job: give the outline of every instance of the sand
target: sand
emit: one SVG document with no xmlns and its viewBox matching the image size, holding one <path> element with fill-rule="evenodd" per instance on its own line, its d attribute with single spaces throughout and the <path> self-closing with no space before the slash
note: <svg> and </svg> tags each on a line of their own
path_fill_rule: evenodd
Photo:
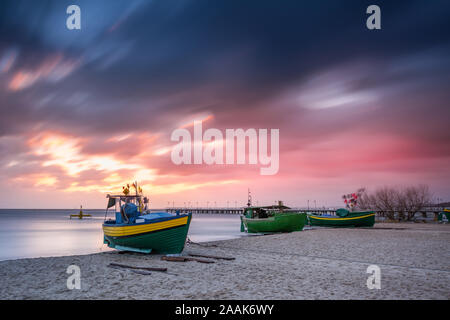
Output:
<svg viewBox="0 0 450 320">
<path fill-rule="evenodd" d="M 195 262 L 177 262 L 161 261 L 161 255 L 147 255 L 131 253 L 120 254 L 116 251 L 86 255 L 13 260 L 0 262 L 0 299 L 7 299 L 450 299 L 450 225 L 414 223 L 377 223 L 374 229 L 341 229 L 319 228 L 286 234 L 244 237 L 239 239 L 187 245 L 182 255 L 197 253 L 212 255 L 235 257 L 235 261 L 217 260 L 212 265 Z M 127 269 L 114 269 L 107 266 L 112 262 L 136 266 L 167 267 L 169 273 L 153 272 L 149 275 L 139 274 Z M 79 265 L 81 272 L 81 289 L 68 290 L 66 283 L 68 276 L 66 272 L 68 265 Z M 379 265 L 381 272 L 381 289 L 368 289 L 366 284 L 368 276 L 367 267 L 372 264 Z"/>
</svg>

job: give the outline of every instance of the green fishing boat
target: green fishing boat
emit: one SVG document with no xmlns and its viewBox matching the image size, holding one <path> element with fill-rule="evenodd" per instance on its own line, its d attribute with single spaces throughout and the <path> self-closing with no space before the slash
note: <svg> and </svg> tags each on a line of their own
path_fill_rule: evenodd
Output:
<svg viewBox="0 0 450 320">
<path fill-rule="evenodd" d="M 309 224 L 312 226 L 340 227 L 372 227 L 375 222 L 375 213 L 370 211 L 360 212 L 351 212 L 345 209 L 339 209 L 336 211 L 336 215 L 318 215 L 312 214 L 308 215 Z"/>
<path fill-rule="evenodd" d="M 301 231 L 306 223 L 306 214 L 297 212 L 286 212 L 284 213 L 276 213 L 266 218 L 254 217 L 256 218 L 248 218 L 245 216 L 241 217 L 243 225 L 245 229 L 248 233 L 269 233 L 284 232 Z M 250 208 L 246 208 L 246 214 L 252 215 L 253 212 L 266 209 L 263 207 L 252 207 Z"/>
<path fill-rule="evenodd" d="M 118 250 L 127 251 L 132 251 L 144 253 L 152 253 L 174 254 L 181 253 L 185 245 L 190 223 L 192 217 L 191 213 L 185 214 L 173 214 L 166 212 L 150 212 L 147 208 L 148 198 L 144 197 L 138 191 L 136 182 L 136 195 L 130 195 L 126 192 L 118 195 L 107 195 L 108 203 L 107 208 L 115 207 L 115 219 L 105 220 L 103 224 L 104 239 L 104 243 L 110 247 Z"/>
<path fill-rule="evenodd" d="M 365 191 L 365 188 L 360 188 L 354 193 L 347 194 L 342 196 L 345 204 L 348 209 L 343 209 L 343 208 L 336 210 L 336 215 L 324 215 L 308 214 L 308 221 L 311 226 L 340 227 L 372 227 L 375 222 L 375 213 L 370 211 L 356 211 L 359 200 Z"/>
<path fill-rule="evenodd" d="M 439 213 L 438 218 L 439 223 L 448 223 L 450 220 L 450 209 L 444 209 L 443 211 Z"/>
<path fill-rule="evenodd" d="M 249 193 L 249 198 L 248 207 L 244 208 L 244 212 L 241 218 L 241 232 L 256 233 L 271 233 L 286 232 L 301 231 L 306 223 L 307 222 L 306 213 L 304 213 L 293 211 L 288 211 L 292 209 L 283 205 L 280 200 L 279 205 L 259 207 L 251 206 L 251 198 Z"/>
</svg>

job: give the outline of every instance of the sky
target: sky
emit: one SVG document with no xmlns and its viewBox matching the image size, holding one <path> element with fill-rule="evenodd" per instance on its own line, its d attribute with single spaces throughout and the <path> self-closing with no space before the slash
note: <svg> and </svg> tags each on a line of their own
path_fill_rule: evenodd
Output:
<svg viewBox="0 0 450 320">
<path fill-rule="evenodd" d="M 370 191 L 382 186 L 429 185 L 434 197 L 450 199 L 450 1 L 360 1 L 172 0 L 152 0 L 21 1 L 0 2 L 0 208 L 105 208 L 107 193 L 120 192 L 123 185 L 137 179 L 150 199 L 151 207 L 180 206 L 244 206 L 247 201 L 247 188 L 251 189 L 254 204 L 272 204 L 279 199 L 289 206 L 334 206 L 342 205 L 342 196 L 364 186 Z M 261 175 L 259 165 L 175 165 L 171 159 L 171 150 L 177 144 L 170 139 L 173 131 L 180 128 L 192 129 L 193 120 L 202 120 L 204 129 L 279 129 L 279 172 L 274 175 Z M 68 30 L 66 7 L 75 3 L 81 8 L 81 30 Z M 375 3 L 381 8 L 381 30 L 368 30 L 366 8 Z"/>
</svg>

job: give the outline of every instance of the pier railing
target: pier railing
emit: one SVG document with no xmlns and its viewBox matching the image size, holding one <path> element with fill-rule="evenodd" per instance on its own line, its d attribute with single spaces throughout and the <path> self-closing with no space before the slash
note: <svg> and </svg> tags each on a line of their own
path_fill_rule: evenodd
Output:
<svg viewBox="0 0 450 320">
<path fill-rule="evenodd" d="M 177 213 L 175 212 L 183 213 L 204 214 L 242 214 L 244 209 L 240 207 L 236 208 L 205 208 L 203 207 L 193 208 L 177 207 L 174 207 L 170 208 L 166 208 L 165 210 L 170 213 Z"/>
<path fill-rule="evenodd" d="M 170 208 L 161 209 L 171 213 L 175 213 L 177 212 L 182 213 L 205 214 L 229 214 L 236 215 L 243 214 L 244 210 L 244 207 L 231 207 L 233 208 L 225 207 L 170 207 Z M 438 215 L 444 208 L 435 206 L 436 207 L 427 207 L 415 212 L 414 219 L 431 220 L 436 220 Z M 294 208 L 285 211 L 300 211 L 309 213 L 313 214 L 326 215 L 336 215 L 336 208 L 330 208 L 326 209 L 322 208 Z M 407 214 L 407 212 L 393 211 L 369 210 L 375 212 L 378 219 L 382 220 L 386 217 L 393 216 L 397 217 L 403 214 Z"/>
</svg>

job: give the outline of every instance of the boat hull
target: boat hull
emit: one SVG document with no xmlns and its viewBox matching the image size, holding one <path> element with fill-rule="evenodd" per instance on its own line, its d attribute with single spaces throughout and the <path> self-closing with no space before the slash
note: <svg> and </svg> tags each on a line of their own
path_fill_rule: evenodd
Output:
<svg viewBox="0 0 450 320">
<path fill-rule="evenodd" d="M 375 213 L 369 212 L 364 212 L 362 213 L 353 213 L 349 216 L 345 217 L 331 216 L 333 217 L 326 216 L 310 215 L 308 216 L 309 222 L 311 226 L 316 226 L 339 227 L 372 227 L 375 222 Z"/>
<path fill-rule="evenodd" d="M 130 225 L 121 225 L 103 224 L 104 237 L 104 241 L 109 247 L 121 250 L 127 250 L 141 252 L 149 252 L 169 254 L 181 253 L 184 248 L 188 232 L 191 219 L 191 214 L 153 222 Z"/>
<path fill-rule="evenodd" d="M 251 218 L 241 217 L 244 226 L 248 233 L 269 233 L 284 232 L 301 231 L 306 223 L 306 213 L 286 213 L 284 214 L 278 214 L 272 217 L 260 219 L 258 218 L 253 219 Z"/>
</svg>

